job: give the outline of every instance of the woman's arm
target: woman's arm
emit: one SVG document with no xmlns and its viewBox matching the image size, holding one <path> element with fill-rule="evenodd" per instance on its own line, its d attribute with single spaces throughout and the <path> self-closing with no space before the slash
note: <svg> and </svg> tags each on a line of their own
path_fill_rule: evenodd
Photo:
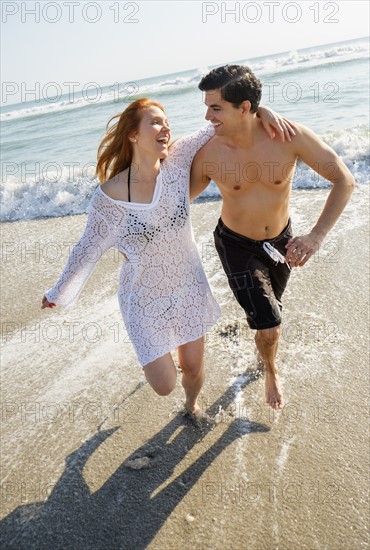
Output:
<svg viewBox="0 0 370 550">
<path fill-rule="evenodd" d="M 90 207 L 88 218 L 85 230 L 81 238 L 72 250 L 64 270 L 54 287 L 47 291 L 42 301 L 42 309 L 59 305 L 63 307 L 71 307 L 76 301 L 79 295 L 90 276 L 96 264 L 106 250 L 112 246 L 112 237 L 108 224 L 99 212 L 94 208 Z"/>
<path fill-rule="evenodd" d="M 263 125 L 266 131 L 273 140 L 277 133 L 282 141 L 291 141 L 291 136 L 296 135 L 295 128 L 294 124 L 286 118 L 281 116 L 274 111 L 268 107 L 264 106 L 260 106 L 257 112 L 257 116 L 260 118 Z"/>
<path fill-rule="evenodd" d="M 215 132 L 213 126 L 209 123 L 198 131 L 192 134 L 176 140 L 170 147 L 168 160 L 173 164 L 184 170 L 190 171 L 191 164 L 194 157 L 199 150 L 204 145 L 214 136 Z"/>
</svg>

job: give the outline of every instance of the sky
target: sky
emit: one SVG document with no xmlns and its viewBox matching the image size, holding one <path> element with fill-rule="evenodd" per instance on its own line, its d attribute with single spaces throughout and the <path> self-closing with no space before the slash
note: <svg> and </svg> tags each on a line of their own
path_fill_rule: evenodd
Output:
<svg viewBox="0 0 370 550">
<path fill-rule="evenodd" d="M 350 39 L 369 35 L 369 2 L 365 0 L 339 0 L 332 2 L 323 0 L 285 1 L 208 2 L 200 1 L 146 1 L 126 2 L 114 0 L 94 1 L 63 0 L 55 1 L 11 1 L 1 0 L 1 59 L 2 103 L 10 104 L 22 101 L 25 89 L 41 89 L 51 82 L 56 82 L 62 91 L 69 91 L 65 83 L 72 82 L 77 90 L 93 81 L 102 87 L 117 82 L 128 82 L 148 77 L 224 63 Z"/>
</svg>

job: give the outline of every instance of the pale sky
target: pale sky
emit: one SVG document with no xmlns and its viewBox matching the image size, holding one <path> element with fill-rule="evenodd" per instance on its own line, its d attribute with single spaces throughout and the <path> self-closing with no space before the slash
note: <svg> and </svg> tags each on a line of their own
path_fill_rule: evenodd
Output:
<svg viewBox="0 0 370 550">
<path fill-rule="evenodd" d="M 6 99 L 8 104 L 21 101 L 21 87 L 32 88 L 38 83 L 42 86 L 49 82 L 57 82 L 62 88 L 64 82 L 79 82 L 81 88 L 91 81 L 103 86 L 116 82 L 127 82 L 147 77 L 213 65 L 361 37 L 369 36 L 369 2 L 365 0 L 327 2 L 310 0 L 292 2 L 286 1 L 223 2 L 183 1 L 148 1 L 124 2 L 115 0 L 95 1 L 9 1 L 1 0 L 1 78 L 3 83 L 14 83 L 14 94 Z"/>
</svg>

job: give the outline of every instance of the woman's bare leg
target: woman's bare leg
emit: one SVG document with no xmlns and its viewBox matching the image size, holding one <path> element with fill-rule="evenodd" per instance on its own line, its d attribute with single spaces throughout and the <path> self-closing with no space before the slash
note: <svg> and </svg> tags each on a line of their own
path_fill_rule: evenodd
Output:
<svg viewBox="0 0 370 550">
<path fill-rule="evenodd" d="M 144 374 L 149 384 L 158 395 L 165 396 L 172 392 L 176 385 L 177 374 L 175 365 L 172 358 L 171 353 L 167 353 L 167 354 L 144 366 Z"/>
<path fill-rule="evenodd" d="M 197 400 L 205 378 L 204 367 L 204 339 L 203 337 L 178 347 L 178 355 L 180 367 L 182 371 L 182 382 L 185 392 L 185 406 L 187 411 L 191 414 L 193 414 L 200 410 Z"/>
</svg>

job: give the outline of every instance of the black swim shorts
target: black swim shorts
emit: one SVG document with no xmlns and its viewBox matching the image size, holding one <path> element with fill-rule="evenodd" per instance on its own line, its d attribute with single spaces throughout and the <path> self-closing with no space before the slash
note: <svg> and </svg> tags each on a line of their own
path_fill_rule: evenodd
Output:
<svg viewBox="0 0 370 550">
<path fill-rule="evenodd" d="M 258 330 L 270 328 L 280 325 L 282 306 L 281 299 L 290 275 L 290 270 L 287 264 L 275 262 L 263 249 L 263 243 L 268 242 L 285 257 L 286 251 L 285 246 L 292 237 L 291 223 L 290 219 L 286 228 L 276 238 L 257 241 L 250 239 L 231 230 L 224 225 L 220 218 L 214 233 L 215 245 L 232 290 L 238 302 L 245 311 L 250 328 Z"/>
</svg>

